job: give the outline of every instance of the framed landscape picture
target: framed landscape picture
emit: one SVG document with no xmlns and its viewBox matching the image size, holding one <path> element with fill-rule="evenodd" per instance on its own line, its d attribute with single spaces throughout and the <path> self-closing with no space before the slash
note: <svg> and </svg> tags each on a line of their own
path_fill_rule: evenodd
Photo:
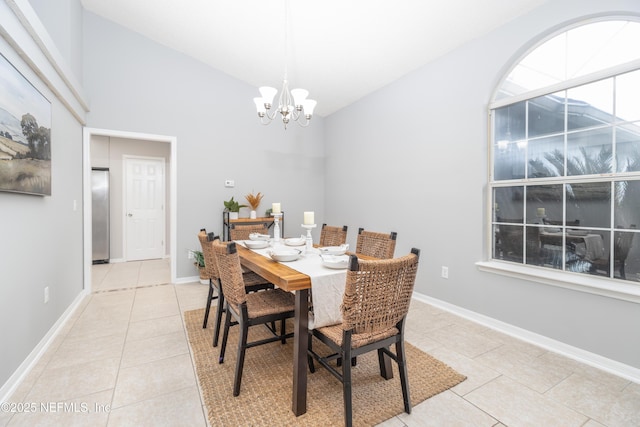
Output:
<svg viewBox="0 0 640 427">
<path fill-rule="evenodd" d="M 4 56 L 0 55 L 0 191 L 40 195 L 51 195 L 51 104 Z"/>
</svg>

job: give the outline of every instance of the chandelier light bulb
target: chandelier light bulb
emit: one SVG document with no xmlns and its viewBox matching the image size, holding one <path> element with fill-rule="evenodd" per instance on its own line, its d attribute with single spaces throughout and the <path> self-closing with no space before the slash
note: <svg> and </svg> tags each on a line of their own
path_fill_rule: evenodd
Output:
<svg viewBox="0 0 640 427">
<path fill-rule="evenodd" d="M 304 112 L 308 119 L 310 119 L 313 114 L 315 108 L 318 102 L 312 99 L 306 99 L 303 104 L 303 106 Z"/>
<path fill-rule="evenodd" d="M 262 117 L 265 115 L 266 111 L 265 103 L 263 98 L 261 97 L 255 97 L 257 98 L 253 98 L 255 105 L 256 103 L 256 108 L 259 116 Z"/>
<path fill-rule="evenodd" d="M 297 88 L 290 91 L 293 97 L 294 101 L 294 105 L 301 108 L 304 102 L 307 97 L 309 92 L 308 91 L 304 89 Z"/>
<path fill-rule="evenodd" d="M 273 101 L 274 98 L 277 93 L 277 89 L 270 87 L 264 86 L 259 88 L 259 91 L 264 101 L 265 106 L 268 105 L 272 105 Z"/>
</svg>

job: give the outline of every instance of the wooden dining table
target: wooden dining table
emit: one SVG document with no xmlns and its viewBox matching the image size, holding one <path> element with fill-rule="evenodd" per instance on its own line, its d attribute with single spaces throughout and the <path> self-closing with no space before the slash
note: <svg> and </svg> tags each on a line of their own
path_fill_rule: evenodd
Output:
<svg viewBox="0 0 640 427">
<path fill-rule="evenodd" d="M 242 265 L 268 280 L 283 290 L 293 292 L 295 297 L 294 340 L 293 371 L 292 411 L 297 416 L 304 414 L 307 409 L 306 401 L 307 397 L 307 357 L 308 335 L 308 316 L 309 308 L 308 299 L 311 286 L 311 278 L 307 275 L 293 269 L 281 263 L 276 262 L 241 245 L 237 245 L 238 254 Z"/>
</svg>

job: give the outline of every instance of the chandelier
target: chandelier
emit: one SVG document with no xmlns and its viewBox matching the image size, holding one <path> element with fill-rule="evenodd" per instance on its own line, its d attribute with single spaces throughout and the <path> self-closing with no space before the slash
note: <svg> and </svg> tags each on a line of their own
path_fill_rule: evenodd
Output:
<svg viewBox="0 0 640 427">
<path fill-rule="evenodd" d="M 278 101 L 278 106 L 272 110 L 273 100 L 278 91 L 272 87 L 265 86 L 258 88 L 261 96 L 254 98 L 258 115 L 262 124 L 266 125 L 270 123 L 280 114 L 285 130 L 290 121 L 293 121 L 304 127 L 308 126 L 312 117 L 317 101 L 307 98 L 309 92 L 305 89 L 297 88 L 290 91 L 288 87 L 287 67 L 288 15 L 288 2 L 285 0 L 285 63 L 284 78 L 281 92 Z"/>
</svg>

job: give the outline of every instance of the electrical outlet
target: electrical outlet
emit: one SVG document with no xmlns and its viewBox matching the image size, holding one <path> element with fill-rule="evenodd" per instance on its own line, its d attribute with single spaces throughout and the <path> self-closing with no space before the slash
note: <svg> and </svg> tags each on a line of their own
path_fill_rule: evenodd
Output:
<svg viewBox="0 0 640 427">
<path fill-rule="evenodd" d="M 188 259 L 192 260 L 194 259 L 194 255 L 193 251 L 189 250 L 188 253 Z"/>
<path fill-rule="evenodd" d="M 235 181 L 233 180 L 228 179 L 226 180 L 225 181 L 225 187 L 229 188 L 233 188 L 235 185 Z"/>
<path fill-rule="evenodd" d="M 449 270 L 447 266 L 442 266 L 441 269 L 441 277 L 447 279 L 448 279 L 449 274 Z"/>
<path fill-rule="evenodd" d="M 45 304 L 49 302 L 49 288 L 48 286 L 44 288 L 44 302 Z"/>
</svg>

